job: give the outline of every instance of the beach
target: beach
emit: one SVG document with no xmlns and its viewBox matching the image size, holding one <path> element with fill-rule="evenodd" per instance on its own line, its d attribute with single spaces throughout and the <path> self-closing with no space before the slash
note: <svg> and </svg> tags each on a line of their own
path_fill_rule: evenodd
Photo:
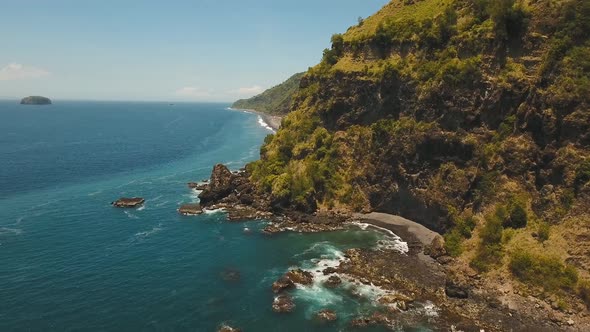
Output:
<svg viewBox="0 0 590 332">
<path fill-rule="evenodd" d="M 230 108 L 231 110 L 248 112 L 251 113 L 256 114 L 259 116 L 263 123 L 262 125 L 266 124 L 266 125 L 274 131 L 276 131 L 280 128 L 283 117 L 284 116 L 272 115 L 255 110 L 251 109 L 240 109 Z"/>
</svg>

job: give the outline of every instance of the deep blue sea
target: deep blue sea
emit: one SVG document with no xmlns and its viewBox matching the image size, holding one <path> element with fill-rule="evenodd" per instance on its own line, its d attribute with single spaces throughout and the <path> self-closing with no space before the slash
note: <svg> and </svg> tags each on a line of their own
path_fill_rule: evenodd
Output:
<svg viewBox="0 0 590 332">
<path fill-rule="evenodd" d="M 228 105 L 218 104 L 56 101 L 50 106 L 21 106 L 15 101 L 0 101 L 0 331 L 215 331 L 223 322 L 247 331 L 346 331 L 348 319 L 375 309 L 372 302 L 380 290 L 369 287 L 355 289 L 356 297 L 347 286 L 335 291 L 323 288 L 319 281 L 310 287 L 301 287 L 294 292 L 296 308 L 292 314 L 276 314 L 271 309 L 273 295 L 269 286 L 290 268 L 300 267 L 312 270 L 337 262 L 346 248 L 376 246 L 379 240 L 393 241 L 388 234 L 358 228 L 342 232 L 319 234 L 285 234 L 269 237 L 260 233 L 266 221 L 227 223 L 223 212 L 212 212 L 196 217 L 181 217 L 176 211 L 180 204 L 198 201 L 197 194 L 186 186 L 187 182 L 208 178 L 214 163 L 224 163 L 234 170 L 259 157 L 259 146 L 270 130 L 262 125 L 257 115 L 227 109 Z M 133 210 L 111 208 L 110 202 L 122 196 L 140 196 L 146 199 L 144 207 Z M 336 310 L 340 319 L 332 325 L 319 325 L 313 318 L 315 312 L 325 308 Z M 236 281 L 223 278 L 229 272 L 240 275 Z"/>
</svg>

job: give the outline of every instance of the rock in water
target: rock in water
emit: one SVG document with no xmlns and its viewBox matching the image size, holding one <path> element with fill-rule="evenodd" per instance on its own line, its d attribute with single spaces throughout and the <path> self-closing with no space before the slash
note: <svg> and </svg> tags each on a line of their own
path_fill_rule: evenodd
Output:
<svg viewBox="0 0 590 332">
<path fill-rule="evenodd" d="M 48 105 L 52 104 L 51 100 L 49 98 L 40 96 L 28 96 L 30 97 L 26 97 L 21 100 L 20 104 L 25 105 Z"/>
<path fill-rule="evenodd" d="M 199 196 L 200 202 L 205 206 L 210 202 L 217 201 L 229 195 L 233 191 L 232 182 L 232 174 L 226 166 L 221 164 L 218 164 L 214 166 L 209 185 Z"/>
<path fill-rule="evenodd" d="M 285 276 L 283 276 L 272 284 L 272 289 L 274 293 L 278 293 L 284 290 L 292 288 L 295 286 L 292 280 Z"/>
<path fill-rule="evenodd" d="M 241 330 L 227 325 L 223 325 L 219 328 L 218 332 L 241 332 Z"/>
<path fill-rule="evenodd" d="M 285 313 L 292 312 L 295 307 L 295 305 L 290 295 L 285 294 L 281 294 L 275 298 L 272 305 L 273 311 L 280 313 Z"/>
<path fill-rule="evenodd" d="M 325 283 L 325 286 L 330 288 L 334 288 L 340 285 L 342 282 L 341 278 L 335 275 L 331 275 Z"/>
<path fill-rule="evenodd" d="M 295 270 L 290 270 L 285 276 L 291 280 L 295 283 L 303 285 L 309 285 L 313 283 L 313 274 L 310 272 L 299 269 Z"/>
<path fill-rule="evenodd" d="M 116 207 L 123 208 L 134 208 L 142 205 L 145 201 L 143 198 L 136 197 L 134 198 L 121 198 L 114 202 L 112 202 L 112 205 Z"/>
<path fill-rule="evenodd" d="M 326 309 L 323 309 L 316 313 L 316 319 L 320 321 L 327 322 L 335 321 L 337 319 L 337 315 L 334 311 Z"/>
<path fill-rule="evenodd" d="M 190 216 L 199 215 L 203 213 L 203 209 L 201 208 L 200 204 L 184 204 L 178 209 L 179 213 L 186 216 Z"/>
</svg>

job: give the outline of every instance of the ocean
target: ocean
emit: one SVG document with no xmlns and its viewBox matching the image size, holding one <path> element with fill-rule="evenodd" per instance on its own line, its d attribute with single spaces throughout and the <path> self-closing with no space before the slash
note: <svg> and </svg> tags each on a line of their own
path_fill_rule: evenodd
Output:
<svg viewBox="0 0 590 332">
<path fill-rule="evenodd" d="M 180 204 L 198 201 L 197 193 L 187 188 L 187 182 L 207 179 L 215 163 L 223 163 L 235 170 L 258 158 L 260 145 L 271 130 L 257 115 L 228 109 L 226 104 L 56 101 L 50 106 L 20 106 L 17 101 L 0 101 L 0 331 L 216 331 L 223 323 L 248 331 L 349 331 L 348 320 L 375 309 L 375 301 L 381 291 L 377 287 L 346 285 L 334 291 L 322 286 L 323 274 L 315 272 L 321 267 L 337 264 L 346 249 L 356 247 L 374 247 L 388 241 L 403 248 L 403 241 L 386 233 L 355 227 L 340 232 L 313 234 L 290 233 L 268 236 L 260 232 L 268 222 L 227 222 L 222 211 L 211 211 L 201 216 L 185 217 L 176 212 Z M 273 313 L 271 284 L 289 269 L 298 267 L 308 269 L 317 277 L 313 286 L 298 287 L 293 293 L 296 307 L 292 314 Z M 140 209 L 125 210 L 113 208 L 109 203 L 123 196 L 141 196 L 147 200 Z M 314 318 L 316 311 L 327 308 L 337 311 L 338 319 L 334 324 L 320 324 Z"/>
</svg>

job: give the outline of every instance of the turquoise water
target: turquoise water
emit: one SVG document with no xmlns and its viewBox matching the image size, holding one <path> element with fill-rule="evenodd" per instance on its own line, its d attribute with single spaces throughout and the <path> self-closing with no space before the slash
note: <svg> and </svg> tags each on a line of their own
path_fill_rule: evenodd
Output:
<svg viewBox="0 0 590 332">
<path fill-rule="evenodd" d="M 291 267 L 313 268 L 318 264 L 333 263 L 346 248 L 375 246 L 378 240 L 389 239 L 384 234 L 359 228 L 337 233 L 304 235 L 286 234 L 270 237 L 260 233 L 266 222 L 226 223 L 223 213 L 210 213 L 196 217 L 182 217 L 175 211 L 180 204 L 197 201 L 196 193 L 187 188 L 186 183 L 207 178 L 214 163 L 224 163 L 234 170 L 258 158 L 259 145 L 270 131 L 260 125 L 256 115 L 230 110 L 223 104 L 110 103 L 102 102 L 56 102 L 51 106 L 21 106 L 13 101 L 0 101 L 0 331 L 71 331 L 75 330 L 128 331 L 214 331 L 224 322 L 249 331 L 327 331 L 346 330 L 346 319 L 371 310 L 371 300 L 350 296 L 346 290 L 330 291 L 316 285 L 294 291 L 296 310 L 290 314 L 275 314 L 271 308 L 273 295 L 269 288 L 272 282 Z M 140 196 L 146 199 L 145 207 L 135 210 L 112 209 L 110 202 L 122 196 Z M 324 307 L 336 310 L 341 317 L 336 325 L 322 326 L 313 321 L 313 314 Z M 223 276 L 226 271 L 239 272 L 239 280 L 226 280 Z M 374 290 L 366 289 L 368 298 Z"/>
</svg>

